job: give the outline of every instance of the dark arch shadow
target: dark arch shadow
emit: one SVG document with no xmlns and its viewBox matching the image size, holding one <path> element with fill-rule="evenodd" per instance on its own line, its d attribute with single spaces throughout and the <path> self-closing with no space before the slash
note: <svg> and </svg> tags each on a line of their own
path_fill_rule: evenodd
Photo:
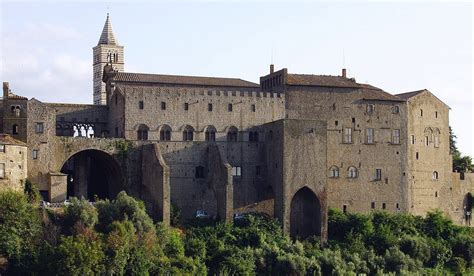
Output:
<svg viewBox="0 0 474 276">
<path fill-rule="evenodd" d="M 61 172 L 67 174 L 67 197 L 84 197 L 93 200 L 96 196 L 101 199 L 110 198 L 114 198 L 123 188 L 123 179 L 120 164 L 109 154 L 100 150 L 88 149 L 76 153 L 66 160 L 61 169 Z"/>
<path fill-rule="evenodd" d="M 292 237 L 306 238 L 313 235 L 317 235 L 320 236 L 321 232 L 321 208 L 320 201 L 312 190 L 307 187 L 304 187 L 299 190 L 295 194 L 292 199 L 290 209 L 291 207 L 290 218 L 290 233 Z"/>
</svg>

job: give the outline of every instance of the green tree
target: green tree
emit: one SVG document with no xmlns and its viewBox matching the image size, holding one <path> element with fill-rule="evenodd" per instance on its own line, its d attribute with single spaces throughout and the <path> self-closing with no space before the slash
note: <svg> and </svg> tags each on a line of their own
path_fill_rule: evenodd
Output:
<svg viewBox="0 0 474 276">
<path fill-rule="evenodd" d="M 36 184 L 32 183 L 29 179 L 26 179 L 24 189 L 24 193 L 26 194 L 28 202 L 31 203 L 38 203 L 40 199 L 41 196 L 40 195 L 39 190 Z"/>
<path fill-rule="evenodd" d="M 81 234 L 76 236 L 65 236 L 61 238 L 61 242 L 55 251 L 56 261 L 56 273 L 59 275 L 96 275 L 105 273 L 105 268 L 103 264 L 104 256 L 102 245 L 99 238 L 95 235 L 85 235 Z"/>
<path fill-rule="evenodd" d="M 0 192 L 0 254 L 5 256 L 9 259 L 15 259 L 19 260 L 22 256 L 31 250 L 39 241 L 41 234 L 41 223 L 38 209 L 34 208 L 32 204 L 28 203 L 26 196 L 20 192 L 10 191 Z"/>
<path fill-rule="evenodd" d="M 70 204 L 66 206 L 64 214 L 64 225 L 67 229 L 69 233 L 77 233 L 82 227 L 93 228 L 98 221 L 98 213 L 95 207 L 90 204 L 86 199 L 71 198 Z"/>
</svg>

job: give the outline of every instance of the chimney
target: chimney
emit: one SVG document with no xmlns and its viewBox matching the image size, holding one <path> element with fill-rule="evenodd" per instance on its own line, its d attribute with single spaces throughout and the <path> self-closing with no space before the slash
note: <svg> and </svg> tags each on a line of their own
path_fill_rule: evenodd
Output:
<svg viewBox="0 0 474 276">
<path fill-rule="evenodd" d="M 270 74 L 274 73 L 274 65 L 272 64 L 270 64 Z"/>
<path fill-rule="evenodd" d="M 346 70 L 344 67 L 342 70 L 342 77 L 346 78 L 347 77 L 346 74 Z"/>
<path fill-rule="evenodd" d="M 7 82 L 3 82 L 3 98 L 6 99 L 8 98 L 10 89 L 9 88 L 9 83 Z"/>
</svg>

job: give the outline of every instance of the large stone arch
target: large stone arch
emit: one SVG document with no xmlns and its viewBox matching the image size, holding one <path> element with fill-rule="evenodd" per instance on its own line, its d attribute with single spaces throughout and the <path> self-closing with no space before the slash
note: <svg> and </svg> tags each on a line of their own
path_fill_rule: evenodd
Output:
<svg viewBox="0 0 474 276">
<path fill-rule="evenodd" d="M 115 197 L 117 193 L 123 189 L 123 175 L 119 162 L 110 154 L 102 150 L 96 149 L 83 149 L 69 155 L 65 160 L 59 169 L 60 172 L 67 175 L 67 196 L 84 197 L 92 200 L 96 195 L 100 198 L 111 198 Z"/>
<path fill-rule="evenodd" d="M 309 188 L 305 186 L 297 191 L 292 198 L 290 208 L 290 234 L 294 237 L 306 238 L 313 235 L 321 236 L 321 203 L 316 194 Z"/>
</svg>

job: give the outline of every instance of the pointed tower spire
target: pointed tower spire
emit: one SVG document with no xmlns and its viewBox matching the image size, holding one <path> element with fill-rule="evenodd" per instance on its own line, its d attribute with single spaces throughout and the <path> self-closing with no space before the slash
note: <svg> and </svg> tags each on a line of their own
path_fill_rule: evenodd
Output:
<svg viewBox="0 0 474 276">
<path fill-rule="evenodd" d="M 107 13 L 107 18 L 103 28 L 101 36 L 99 40 L 98 45 L 104 44 L 109 45 L 118 45 L 118 41 L 115 38 L 113 31 L 111 22 L 109 17 L 109 13 Z"/>
</svg>

